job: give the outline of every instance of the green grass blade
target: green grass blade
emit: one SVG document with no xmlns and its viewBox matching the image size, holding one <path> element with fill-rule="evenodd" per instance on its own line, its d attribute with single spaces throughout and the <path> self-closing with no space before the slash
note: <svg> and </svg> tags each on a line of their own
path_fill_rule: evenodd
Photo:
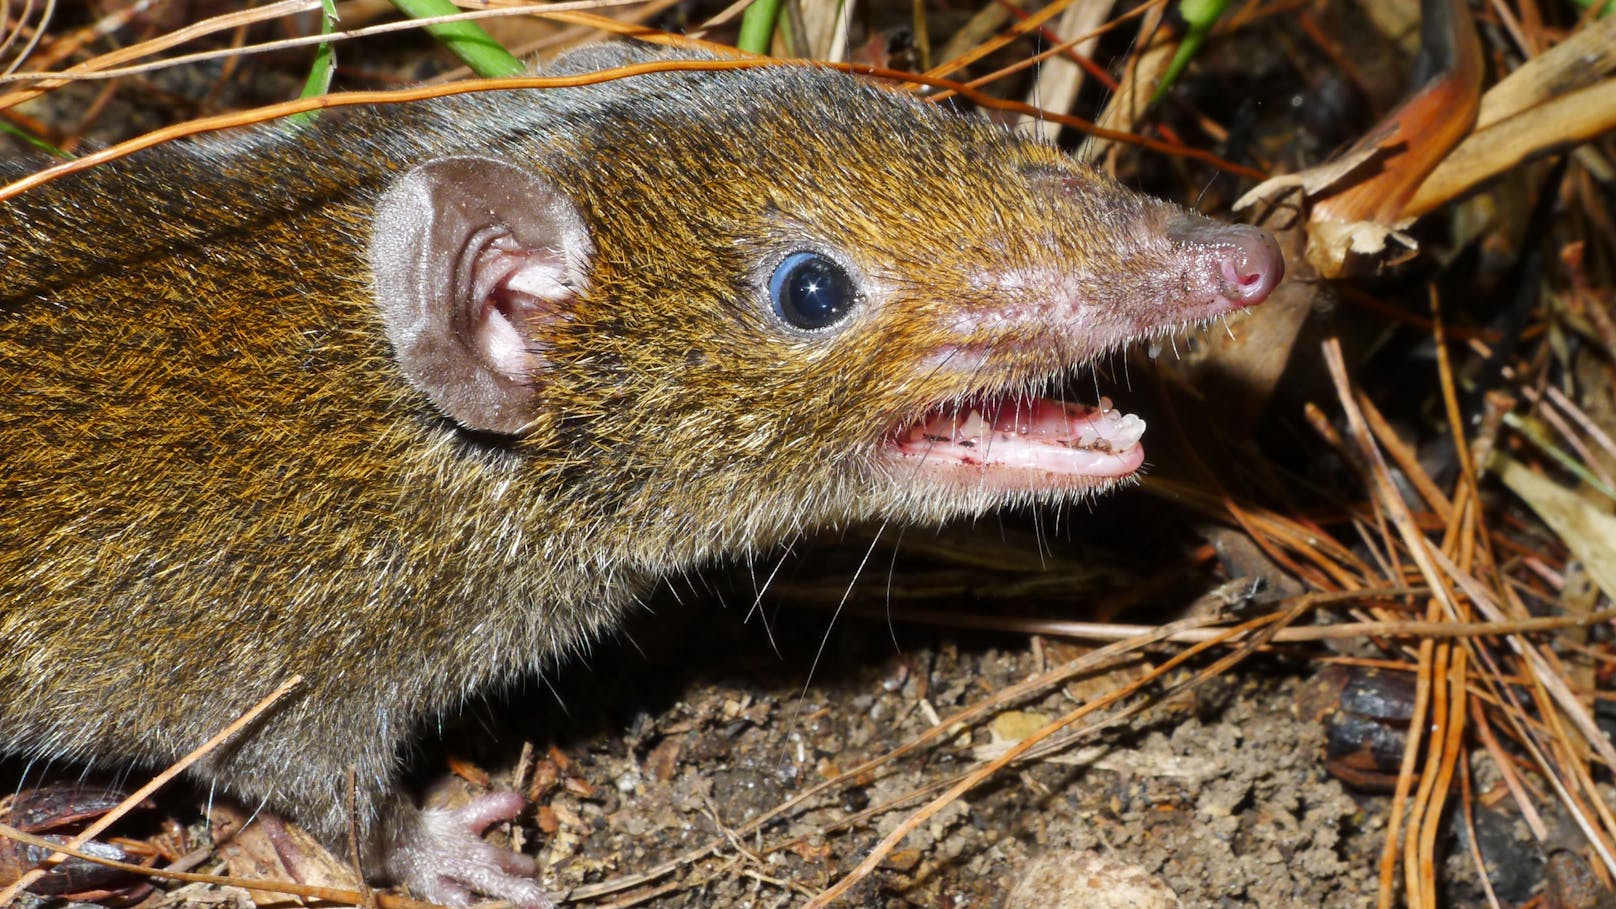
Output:
<svg viewBox="0 0 1616 909">
<path fill-rule="evenodd" d="M 497 78 L 526 74 L 527 67 L 504 48 L 479 26 L 470 21 L 428 25 L 426 30 L 478 75 L 485 78 Z M 411 18 L 422 19 L 454 14 L 461 11 L 448 0 L 393 0 L 394 5 Z"/>
</svg>

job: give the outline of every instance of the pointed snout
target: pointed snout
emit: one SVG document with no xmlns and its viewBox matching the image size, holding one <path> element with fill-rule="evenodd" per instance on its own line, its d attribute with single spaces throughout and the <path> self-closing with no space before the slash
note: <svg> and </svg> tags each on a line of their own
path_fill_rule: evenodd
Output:
<svg viewBox="0 0 1616 909">
<path fill-rule="evenodd" d="M 1273 236 L 1265 230 L 1249 225 L 1226 225 L 1222 228 L 1228 232 L 1228 250 L 1222 261 L 1222 271 L 1231 291 L 1230 300 L 1238 306 L 1250 306 L 1264 301 L 1283 278 L 1285 265 L 1279 246 Z"/>
<path fill-rule="evenodd" d="M 1195 257 L 1210 274 L 1221 276 L 1221 296 L 1237 309 L 1252 306 L 1266 299 L 1283 277 L 1286 266 L 1278 244 L 1270 233 L 1256 226 L 1215 222 L 1189 214 L 1170 229 L 1169 234 L 1176 240 L 1198 248 Z"/>
</svg>

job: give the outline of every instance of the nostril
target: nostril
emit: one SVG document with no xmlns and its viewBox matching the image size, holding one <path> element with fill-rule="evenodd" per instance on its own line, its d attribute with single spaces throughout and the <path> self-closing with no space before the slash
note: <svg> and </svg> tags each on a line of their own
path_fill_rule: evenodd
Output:
<svg viewBox="0 0 1616 909">
<path fill-rule="evenodd" d="M 1223 260 L 1222 268 L 1225 280 L 1243 290 L 1264 280 L 1265 275 L 1262 271 L 1241 267 L 1247 263 L 1232 258 Z"/>
</svg>

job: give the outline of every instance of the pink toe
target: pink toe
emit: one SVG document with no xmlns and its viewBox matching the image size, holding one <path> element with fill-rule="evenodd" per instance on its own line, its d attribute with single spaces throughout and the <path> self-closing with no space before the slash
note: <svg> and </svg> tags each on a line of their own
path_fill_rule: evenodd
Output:
<svg viewBox="0 0 1616 909">
<path fill-rule="evenodd" d="M 494 824 L 509 821 L 518 816 L 525 807 L 525 800 L 516 792 L 500 792 L 483 795 L 475 798 L 466 805 L 453 811 L 452 815 L 456 823 L 463 824 L 471 833 L 480 834 Z"/>
</svg>

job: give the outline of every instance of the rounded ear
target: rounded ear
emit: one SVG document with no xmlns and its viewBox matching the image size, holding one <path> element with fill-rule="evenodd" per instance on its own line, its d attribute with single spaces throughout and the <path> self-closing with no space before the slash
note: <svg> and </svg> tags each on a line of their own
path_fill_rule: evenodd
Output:
<svg viewBox="0 0 1616 909">
<path fill-rule="evenodd" d="M 537 417 L 535 387 L 542 378 L 545 356 L 533 338 L 547 321 L 566 318 L 565 310 L 583 289 L 593 248 L 586 226 L 569 197 L 549 180 L 507 162 L 478 156 L 438 158 L 412 169 L 385 191 L 376 208 L 369 251 L 375 301 L 402 372 L 444 413 L 468 429 L 513 435 Z"/>
</svg>

